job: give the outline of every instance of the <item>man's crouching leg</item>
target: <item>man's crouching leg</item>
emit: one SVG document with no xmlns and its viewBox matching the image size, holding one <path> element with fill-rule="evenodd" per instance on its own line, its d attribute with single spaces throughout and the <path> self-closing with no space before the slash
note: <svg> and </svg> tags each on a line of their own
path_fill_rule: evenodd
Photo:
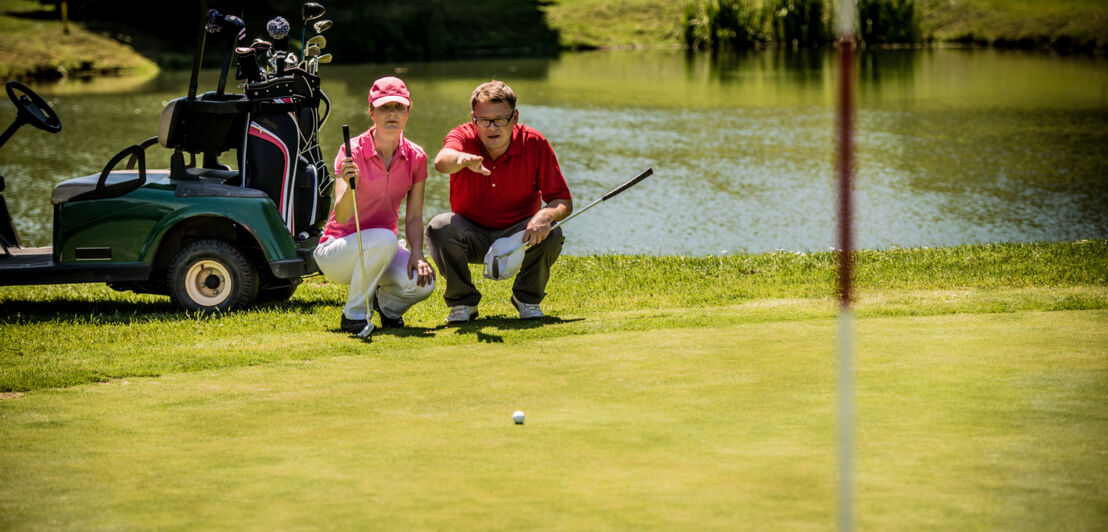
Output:
<svg viewBox="0 0 1108 532">
<path fill-rule="evenodd" d="M 561 228 L 554 228 L 542 242 L 527 249 L 520 270 L 515 279 L 513 287 L 513 294 L 518 301 L 526 304 L 537 305 L 543 300 L 546 294 L 545 289 L 550 277 L 550 269 L 560 255 L 564 241 Z"/>
<path fill-rule="evenodd" d="M 446 280 L 444 299 L 447 305 L 452 307 L 460 305 L 475 307 L 480 303 L 481 295 L 472 281 L 468 264 L 475 253 L 474 249 L 479 240 L 489 240 L 480 238 L 480 229 L 464 218 L 450 212 L 436 215 L 430 222 L 426 231 L 428 248 L 441 276 Z M 477 256 L 483 256 L 483 251 Z"/>
</svg>

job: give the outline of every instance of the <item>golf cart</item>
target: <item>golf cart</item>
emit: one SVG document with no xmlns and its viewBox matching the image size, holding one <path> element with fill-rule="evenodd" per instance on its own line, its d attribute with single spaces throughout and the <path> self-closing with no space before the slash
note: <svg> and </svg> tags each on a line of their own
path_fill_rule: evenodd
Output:
<svg viewBox="0 0 1108 532">
<path fill-rule="evenodd" d="M 167 295 L 176 305 L 189 310 L 227 310 L 245 307 L 257 301 L 281 301 L 291 297 L 304 276 L 318 272 L 312 255 L 330 208 L 332 182 L 318 146 L 318 131 L 331 107 L 314 72 L 330 55 L 320 57 L 318 44 L 309 60 L 297 62 L 295 56 L 259 38 L 250 46 L 240 46 L 246 25 L 239 17 L 221 15 L 201 4 L 201 20 L 188 96 L 169 101 L 162 112 L 157 136 L 126 148 L 111 158 L 100 173 L 63 181 L 53 188 L 53 247 L 22 248 L 3 194 L 4 182 L 0 176 L 0 285 L 106 282 L 113 289 Z M 24 123 L 53 133 L 62 129 L 60 119 L 44 100 L 19 82 L 8 82 L 5 90 L 17 108 L 17 117 L 0 138 L 0 147 Z M 230 38 L 217 89 L 197 95 L 198 74 L 208 33 Z M 147 149 L 172 149 L 170 169 L 146 169 Z M 237 78 L 244 80 L 244 95 L 224 92 L 232 59 L 237 59 Z M 287 41 L 288 23 L 278 16 L 267 26 L 274 41 Z M 234 149 L 238 170 L 220 162 L 218 156 Z M 316 19 L 323 7 L 312 3 Z M 328 104 L 321 118 L 320 103 Z"/>
</svg>

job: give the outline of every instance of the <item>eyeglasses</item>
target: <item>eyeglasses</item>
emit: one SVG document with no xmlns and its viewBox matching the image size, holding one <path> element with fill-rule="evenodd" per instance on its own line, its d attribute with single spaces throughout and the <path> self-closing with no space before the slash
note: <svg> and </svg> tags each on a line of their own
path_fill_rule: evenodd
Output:
<svg viewBox="0 0 1108 532">
<path fill-rule="evenodd" d="M 513 112 L 513 116 L 497 118 L 493 119 L 473 118 L 473 122 L 480 128 L 487 128 L 491 125 L 498 127 L 504 127 L 515 117 Z"/>
</svg>

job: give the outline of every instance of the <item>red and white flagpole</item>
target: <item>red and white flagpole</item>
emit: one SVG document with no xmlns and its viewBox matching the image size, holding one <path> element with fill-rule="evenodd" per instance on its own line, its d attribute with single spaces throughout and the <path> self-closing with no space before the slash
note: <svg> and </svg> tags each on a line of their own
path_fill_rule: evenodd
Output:
<svg viewBox="0 0 1108 532">
<path fill-rule="evenodd" d="M 853 484 L 854 428 L 852 330 L 851 310 L 853 295 L 853 197 L 855 112 L 854 75 L 855 25 L 856 11 L 855 0 L 840 0 L 837 29 L 838 43 L 837 72 L 838 76 L 836 138 L 836 167 L 838 194 L 838 288 L 840 305 L 839 320 L 838 375 L 838 529 L 843 532 L 853 530 Z"/>
</svg>

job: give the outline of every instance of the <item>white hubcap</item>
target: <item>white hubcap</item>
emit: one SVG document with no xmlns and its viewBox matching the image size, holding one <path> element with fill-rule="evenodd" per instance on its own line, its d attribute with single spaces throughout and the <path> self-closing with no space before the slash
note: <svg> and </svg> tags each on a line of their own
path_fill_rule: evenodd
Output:
<svg viewBox="0 0 1108 532">
<path fill-rule="evenodd" d="M 217 261 L 207 260 L 201 260 L 191 266 L 185 276 L 185 287 L 189 298 L 200 306 L 213 307 L 227 300 L 231 293 L 231 275 L 225 266 Z"/>
</svg>

